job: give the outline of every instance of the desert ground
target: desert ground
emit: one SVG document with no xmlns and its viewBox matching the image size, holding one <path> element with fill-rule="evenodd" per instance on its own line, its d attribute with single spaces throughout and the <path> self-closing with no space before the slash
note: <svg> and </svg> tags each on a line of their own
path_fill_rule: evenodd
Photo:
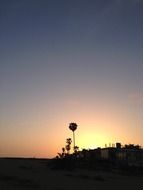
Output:
<svg viewBox="0 0 143 190">
<path fill-rule="evenodd" d="M 28 190 L 32 189 L 41 190 L 71 190 L 75 189 L 88 190 L 99 190 L 108 189 L 112 190 L 121 189 L 130 189 L 143 190 L 143 176 L 126 175 L 122 175 L 118 173 L 114 172 L 110 172 L 80 169 L 76 169 L 71 171 L 65 170 L 59 170 L 51 169 L 49 165 L 50 160 L 46 159 L 26 159 L 12 158 L 14 159 L 6 158 L 0 158 L 0 190 Z"/>
</svg>

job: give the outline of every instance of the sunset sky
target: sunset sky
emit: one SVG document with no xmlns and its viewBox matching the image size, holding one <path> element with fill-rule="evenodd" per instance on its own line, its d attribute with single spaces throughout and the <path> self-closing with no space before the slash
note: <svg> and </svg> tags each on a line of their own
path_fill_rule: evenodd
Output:
<svg viewBox="0 0 143 190">
<path fill-rule="evenodd" d="M 135 144 L 143 145 L 143 43 L 143 0 L 0 0 L 0 156 L 51 157 L 56 156 L 57 152 L 61 152 L 61 148 L 65 145 L 66 138 L 72 137 L 72 132 L 68 129 L 69 122 L 75 122 L 79 125 L 76 134 L 76 144 L 81 148 L 89 148 L 104 147 L 105 144 L 120 142 L 124 144 L 134 143 Z"/>
</svg>

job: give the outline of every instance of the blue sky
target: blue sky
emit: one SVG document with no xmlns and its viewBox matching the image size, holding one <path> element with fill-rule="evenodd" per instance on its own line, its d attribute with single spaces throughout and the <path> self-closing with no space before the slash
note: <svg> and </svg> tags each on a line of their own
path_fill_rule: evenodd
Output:
<svg viewBox="0 0 143 190">
<path fill-rule="evenodd" d="M 143 2 L 140 0 L 105 0 L 45 0 L 1 0 L 0 3 L 0 104 L 0 141 L 1 155 L 33 156 L 35 154 L 38 156 L 50 156 L 55 154 L 63 144 L 65 136 L 71 134 L 66 131 L 66 125 L 72 121 L 78 122 L 81 127 L 79 131 L 79 145 L 82 147 L 84 136 L 83 131 L 90 134 L 98 131 L 99 137 L 104 139 L 101 141 L 122 141 L 124 144 L 129 142 L 143 144 L 142 137 L 141 139 L 143 116 L 143 46 Z M 93 138 L 93 143 L 86 142 L 85 146 L 103 146 Z M 60 141 L 59 145 L 53 146 L 52 140 L 55 136 Z M 103 134 L 104 129 L 112 132 L 108 134 Z M 25 141 L 31 141 L 30 149 Z M 57 135 L 62 131 L 61 136 Z M 19 148 L 21 143 L 23 148 Z M 86 130 L 87 123 L 89 126 Z M 99 131 L 102 127 L 103 131 Z M 50 146 L 50 150 L 46 149 Z M 57 131 L 56 136 L 54 131 Z M 37 147 L 39 141 L 40 145 Z"/>
</svg>

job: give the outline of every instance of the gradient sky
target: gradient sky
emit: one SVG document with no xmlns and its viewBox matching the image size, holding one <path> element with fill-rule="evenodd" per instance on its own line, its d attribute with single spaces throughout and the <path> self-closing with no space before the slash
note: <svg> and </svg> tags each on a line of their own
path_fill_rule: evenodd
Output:
<svg viewBox="0 0 143 190">
<path fill-rule="evenodd" d="M 0 156 L 50 157 L 56 156 L 57 152 L 60 152 L 65 143 L 66 138 L 72 137 L 72 133 L 68 128 L 69 122 L 75 122 L 79 125 L 76 134 L 76 142 L 80 149 L 85 148 L 95 148 L 99 146 L 104 147 L 105 143 L 113 143 L 120 142 L 123 144 L 133 143 L 143 145 L 143 42 L 143 0 L 11 0 L 0 0 Z"/>
</svg>

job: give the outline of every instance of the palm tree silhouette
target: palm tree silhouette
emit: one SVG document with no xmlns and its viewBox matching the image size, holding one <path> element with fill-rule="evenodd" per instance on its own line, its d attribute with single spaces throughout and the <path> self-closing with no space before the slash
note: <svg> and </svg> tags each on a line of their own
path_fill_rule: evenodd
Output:
<svg viewBox="0 0 143 190">
<path fill-rule="evenodd" d="M 71 138 L 67 138 L 66 141 L 67 145 L 66 146 L 67 154 L 71 153 L 70 152 L 71 146 L 72 141 Z"/>
<path fill-rule="evenodd" d="M 78 125 L 75 123 L 70 123 L 69 125 L 69 129 L 73 131 L 73 145 L 74 143 L 73 149 L 75 153 L 75 135 L 74 131 L 76 130 Z"/>
</svg>

